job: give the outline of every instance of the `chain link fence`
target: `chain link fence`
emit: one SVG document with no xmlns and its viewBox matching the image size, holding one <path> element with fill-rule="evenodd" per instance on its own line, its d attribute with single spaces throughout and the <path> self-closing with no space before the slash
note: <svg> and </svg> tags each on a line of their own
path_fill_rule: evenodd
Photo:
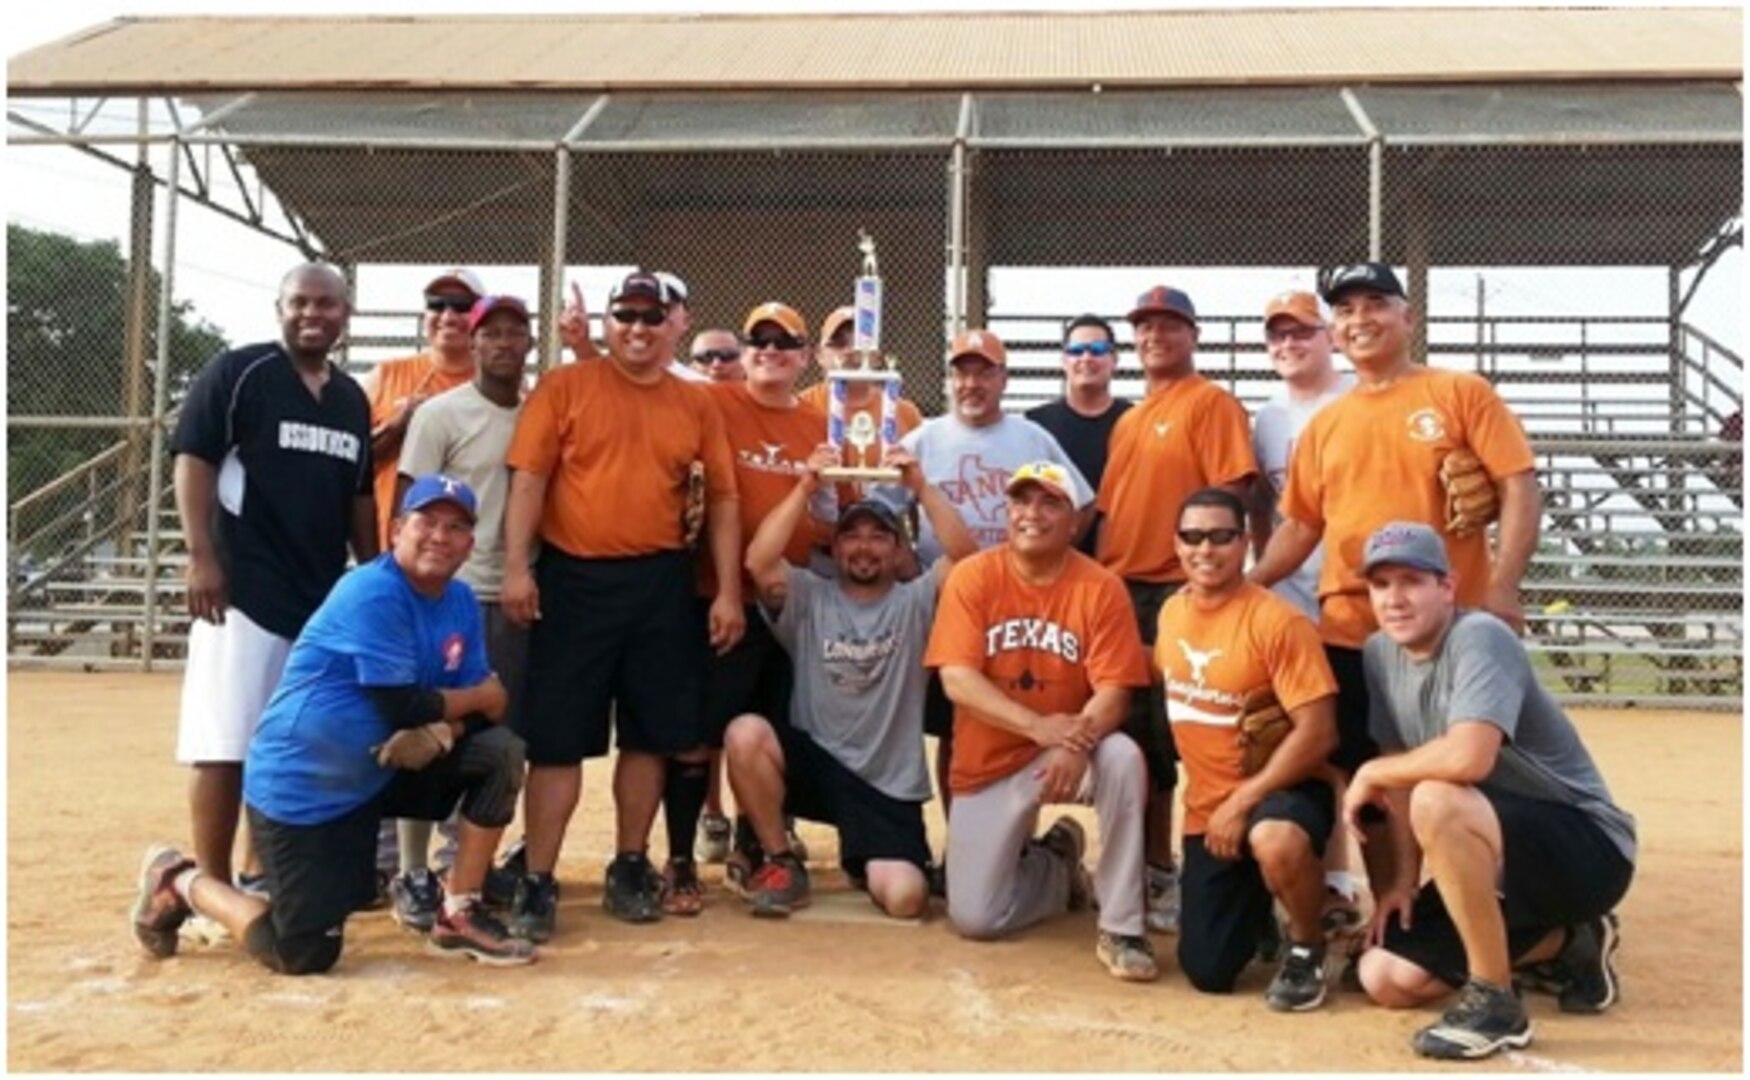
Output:
<svg viewBox="0 0 1750 1080">
<path fill-rule="evenodd" d="M 1093 93 L 750 94 L 281 93 L 193 99 L 151 136 L 149 172 L 117 175 L 106 234 L 134 241 L 106 251 L 29 224 L 9 226 L 9 524 L 14 662 L 85 656 L 79 637 L 105 636 L 117 662 L 139 663 L 139 616 L 101 614 L 144 605 L 146 577 L 174 578 L 174 515 L 157 522 L 169 542 L 148 560 L 151 497 L 168 507 L 167 474 L 150 483 L 152 423 L 170 418 L 188 374 L 224 345 L 272 337 L 271 296 L 280 273 L 305 256 L 333 260 L 354 277 L 358 307 L 342 359 L 355 371 L 420 348 L 420 289 L 435 270 L 464 265 L 532 304 L 545 363 L 559 360 L 551 316 L 569 281 L 583 284 L 597 337 L 608 284 L 634 265 L 675 272 L 690 285 L 693 328 L 733 327 L 762 300 L 788 301 L 814 326 L 851 296 L 859 229 L 876 238 L 885 285 L 884 344 L 926 414 L 942 410 L 945 332 L 983 324 L 1010 343 L 1009 407 L 1019 410 L 1059 394 L 1060 327 L 1083 311 L 1107 315 L 1120 329 L 1119 394 L 1142 393 L 1123 315 L 1135 294 L 1163 281 L 1189 290 L 1203 314 L 1198 366 L 1254 406 L 1277 391 L 1258 320 L 1265 299 L 1287 288 L 1310 288 L 1318 265 L 1377 256 L 1404 273 L 1418 316 L 1417 352 L 1427 363 L 1485 373 L 1521 415 L 1536 445 L 1548 506 L 1543 545 L 1526 584 L 1535 651 L 1551 686 L 1577 701 L 1735 705 L 1741 700 L 1741 425 L 1742 148 L 1738 96 L 1728 83 L 1663 87 L 1257 88 Z M 253 309 L 206 310 L 214 276 L 245 283 Z M 157 602 L 150 627 L 174 655 L 178 599 Z M 37 130 L 13 155 L 86 154 Z M 204 240 L 208 218 L 250 242 Z"/>
</svg>

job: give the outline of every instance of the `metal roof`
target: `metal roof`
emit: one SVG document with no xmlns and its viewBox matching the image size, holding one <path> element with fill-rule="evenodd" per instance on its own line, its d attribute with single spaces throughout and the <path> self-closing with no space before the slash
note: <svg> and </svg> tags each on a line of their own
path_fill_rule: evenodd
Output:
<svg viewBox="0 0 1750 1080">
<path fill-rule="evenodd" d="M 119 19 L 13 57 L 7 67 L 11 94 L 191 93 L 217 90 L 490 88 L 596 90 L 999 89 L 1243 84 L 1434 83 L 1580 79 L 1739 79 L 1742 73 L 1742 12 L 1723 8 L 1595 9 L 1341 9 L 744 16 L 556 16 L 180 17 Z M 458 41 L 492 46 L 458 49 Z"/>
</svg>

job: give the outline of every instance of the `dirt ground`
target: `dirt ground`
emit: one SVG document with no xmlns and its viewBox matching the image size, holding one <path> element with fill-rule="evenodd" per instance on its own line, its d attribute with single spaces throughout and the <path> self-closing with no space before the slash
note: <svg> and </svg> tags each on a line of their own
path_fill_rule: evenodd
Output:
<svg viewBox="0 0 1750 1080">
<path fill-rule="evenodd" d="M 566 841 L 559 935 L 531 969 L 490 970 L 428 956 L 381 911 L 349 922 L 345 956 L 332 976 L 301 979 L 272 976 L 229 947 L 189 951 L 165 963 L 143 958 L 126 927 L 138 857 L 150 840 L 185 839 L 184 772 L 172 763 L 177 676 L 11 673 L 9 685 L 8 1066 L 17 1070 L 440 1071 L 640 1070 L 995 1071 L 1391 1071 L 1423 1068 L 1406 1043 L 1429 1013 L 1389 1013 L 1337 992 L 1321 1012 L 1287 1017 L 1269 1012 L 1260 998 L 1270 972 L 1254 964 L 1233 997 L 1200 996 L 1175 971 L 1171 938 L 1156 938 L 1165 973 L 1156 985 L 1120 985 L 1094 962 L 1092 915 L 1068 916 L 1008 942 L 981 945 L 956 939 L 938 910 L 920 925 L 885 922 L 842 883 L 832 831 L 804 825 L 817 871 L 817 905 L 787 924 L 754 920 L 717 886 L 702 917 L 632 928 L 600 911 L 600 876 L 611 846 L 606 762 L 588 768 L 583 807 Z M 1607 1018 L 1563 1016 L 1549 997 L 1531 997 L 1537 1041 L 1498 1064 L 1503 1071 L 1740 1071 L 1742 1064 L 1742 717 L 1626 711 L 1583 715 L 1582 731 L 1619 799 L 1639 817 L 1643 855 L 1637 880 L 1622 908 L 1624 1000 Z"/>
</svg>

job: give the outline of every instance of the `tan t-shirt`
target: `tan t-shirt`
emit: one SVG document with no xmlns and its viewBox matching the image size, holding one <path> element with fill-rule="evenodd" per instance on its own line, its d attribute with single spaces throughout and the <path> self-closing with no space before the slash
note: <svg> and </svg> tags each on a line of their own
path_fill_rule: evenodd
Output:
<svg viewBox="0 0 1750 1080">
<path fill-rule="evenodd" d="M 474 492 L 478 503 L 473 552 L 458 574 L 482 601 L 496 602 L 501 593 L 504 568 L 503 515 L 510 487 L 506 458 L 520 412 L 520 405 L 502 406 L 485 397 L 473 382 L 430 399 L 415 412 L 400 453 L 399 471 L 411 478 L 439 472 L 465 482 Z"/>
<path fill-rule="evenodd" d="M 364 379 L 370 405 L 370 420 L 373 431 L 400 410 L 409 397 L 419 393 L 431 397 L 471 382 L 474 376 L 473 367 L 453 374 L 439 370 L 429 352 L 412 356 L 381 362 Z M 399 470 L 395 454 L 375 459 L 373 484 L 380 544 L 386 549 L 388 542 L 388 526 L 398 508 L 394 504 L 394 493 Z"/>
<path fill-rule="evenodd" d="M 1164 678 L 1166 710 L 1189 783 L 1184 795 L 1186 836 L 1204 833 L 1209 816 L 1243 781 L 1237 722 L 1247 694 L 1270 686 L 1284 709 L 1292 711 L 1337 691 L 1316 627 L 1297 607 L 1260 586 L 1245 584 L 1213 611 L 1199 610 L 1191 593 L 1182 590 L 1166 602 L 1160 611 L 1154 659 Z"/>
</svg>

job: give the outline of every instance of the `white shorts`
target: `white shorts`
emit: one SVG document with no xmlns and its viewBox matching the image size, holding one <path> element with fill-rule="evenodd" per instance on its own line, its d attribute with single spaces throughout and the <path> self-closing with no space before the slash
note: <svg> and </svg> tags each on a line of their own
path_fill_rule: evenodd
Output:
<svg viewBox="0 0 1750 1080">
<path fill-rule="evenodd" d="M 226 609 L 223 626 L 196 619 L 191 625 L 181 705 L 176 758 L 181 765 L 208 762 L 242 763 L 259 719 L 281 676 L 293 642 L 265 630 L 233 606 Z"/>
</svg>

